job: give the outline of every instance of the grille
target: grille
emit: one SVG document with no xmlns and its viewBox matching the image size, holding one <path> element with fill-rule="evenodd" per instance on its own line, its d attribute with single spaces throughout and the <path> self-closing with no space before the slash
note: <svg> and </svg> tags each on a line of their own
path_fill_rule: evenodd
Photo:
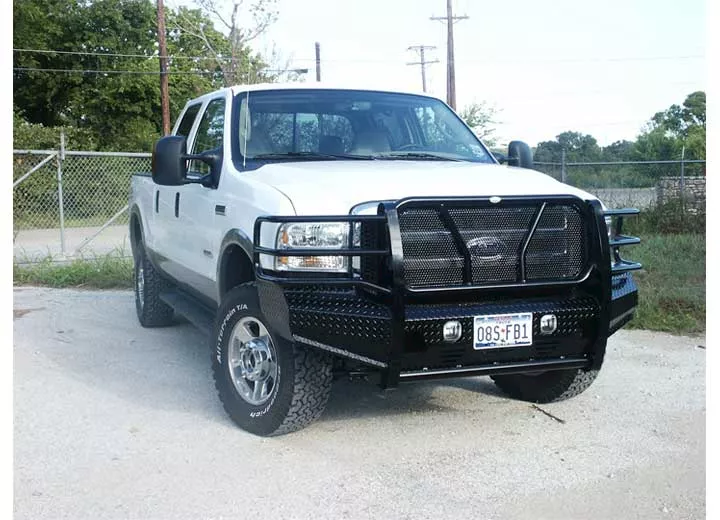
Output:
<svg viewBox="0 0 720 520">
<path fill-rule="evenodd" d="M 399 218 L 403 249 L 405 279 L 409 287 L 481 285 L 523 282 L 522 254 L 524 248 L 524 278 L 528 281 L 552 281 L 577 279 L 584 272 L 587 262 L 585 229 L 580 209 L 571 204 L 546 204 L 531 236 L 531 231 L 542 203 L 536 201 L 509 207 L 469 206 L 442 207 L 438 204 L 423 206 L 410 205 L 399 209 Z"/>
</svg>

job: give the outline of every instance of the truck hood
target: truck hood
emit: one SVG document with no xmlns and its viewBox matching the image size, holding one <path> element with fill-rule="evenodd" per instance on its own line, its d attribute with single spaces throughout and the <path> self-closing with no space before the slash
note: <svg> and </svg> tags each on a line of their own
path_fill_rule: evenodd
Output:
<svg viewBox="0 0 720 520">
<path fill-rule="evenodd" d="M 371 161 L 355 160 L 340 160 L 267 164 L 250 173 L 256 180 L 268 184 L 284 194 L 291 200 L 297 215 L 347 214 L 353 206 L 364 202 L 397 200 L 408 197 L 439 196 L 464 196 L 575 195 L 584 200 L 596 200 L 594 196 L 576 188 L 566 185 L 543 173 L 537 171 L 501 165 L 463 162 L 432 161 L 380 160 Z"/>
</svg>

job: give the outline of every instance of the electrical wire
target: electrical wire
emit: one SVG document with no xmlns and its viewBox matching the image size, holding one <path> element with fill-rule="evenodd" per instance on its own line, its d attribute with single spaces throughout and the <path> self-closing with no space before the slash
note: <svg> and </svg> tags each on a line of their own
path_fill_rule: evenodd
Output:
<svg viewBox="0 0 720 520">
<path fill-rule="evenodd" d="M 703 54 L 697 55 L 664 56 L 636 57 L 620 57 L 568 58 L 526 58 L 520 59 L 500 58 L 455 59 L 456 63 L 559 63 L 610 62 L 651 61 L 705 59 Z M 82 51 L 71 51 L 40 49 L 28 49 L 14 48 L 13 52 L 24 53 L 51 54 L 108 57 L 155 59 L 162 58 L 184 60 L 205 60 L 210 59 L 218 61 L 229 61 L 232 57 L 218 56 L 194 56 L 170 55 L 166 56 L 139 54 L 109 53 Z M 377 59 L 323 59 L 323 62 L 372 63 L 396 63 L 401 60 Z M 311 58 L 293 58 L 293 61 L 315 62 L 315 57 Z"/>
<path fill-rule="evenodd" d="M 59 69 L 45 68 L 23 67 L 14 67 L 13 70 L 19 72 L 42 72 L 65 73 L 94 74 L 119 74 L 142 75 L 157 75 L 161 73 L 158 71 L 139 71 L 100 69 L 96 70 L 82 69 Z M 171 75 L 204 75 L 221 74 L 221 72 L 215 71 L 167 71 L 166 74 Z"/>
</svg>

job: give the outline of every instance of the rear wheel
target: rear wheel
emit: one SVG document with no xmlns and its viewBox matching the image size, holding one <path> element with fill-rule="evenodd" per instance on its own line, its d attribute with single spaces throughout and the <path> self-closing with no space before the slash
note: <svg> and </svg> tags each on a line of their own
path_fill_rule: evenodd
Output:
<svg viewBox="0 0 720 520">
<path fill-rule="evenodd" d="M 565 400 L 575 396 L 583 392 L 591 385 L 600 371 L 596 370 L 587 371 L 576 369 L 571 370 L 561 370 L 544 372 L 535 375 L 527 374 L 516 374 L 492 376 L 495 383 L 500 389 L 511 397 L 522 400 L 538 403 L 547 403 Z"/>
<path fill-rule="evenodd" d="M 260 307 L 255 284 L 247 283 L 234 288 L 226 295 L 218 312 L 214 333 L 213 373 L 220 400 L 231 419 L 244 430 L 257 435 L 270 436 L 293 432 L 308 425 L 322 414 L 329 398 L 332 380 L 332 357 L 321 351 L 305 348 L 283 338 L 270 329 Z"/>
<path fill-rule="evenodd" d="M 156 327 L 167 326 L 173 323 L 173 309 L 163 302 L 160 298 L 161 292 L 166 290 L 170 287 L 170 283 L 164 280 L 149 260 L 143 246 L 139 243 L 134 259 L 134 283 L 136 312 L 141 325 L 145 327 Z"/>
</svg>

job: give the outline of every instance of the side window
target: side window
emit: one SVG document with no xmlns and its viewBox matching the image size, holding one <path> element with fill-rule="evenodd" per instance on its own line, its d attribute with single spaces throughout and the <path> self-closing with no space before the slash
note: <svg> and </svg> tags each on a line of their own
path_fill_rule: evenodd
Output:
<svg viewBox="0 0 720 520">
<path fill-rule="evenodd" d="M 201 105 L 202 104 L 198 103 L 189 107 L 185 112 L 178 127 L 176 134 L 180 136 L 188 137 L 193 124 Z"/>
<path fill-rule="evenodd" d="M 225 108 L 225 98 L 211 100 L 205 110 L 200 121 L 190 153 L 197 154 L 217 149 L 222 147 L 223 143 Z M 209 166 L 201 161 L 192 161 L 189 171 L 201 175 L 209 174 Z"/>
</svg>

